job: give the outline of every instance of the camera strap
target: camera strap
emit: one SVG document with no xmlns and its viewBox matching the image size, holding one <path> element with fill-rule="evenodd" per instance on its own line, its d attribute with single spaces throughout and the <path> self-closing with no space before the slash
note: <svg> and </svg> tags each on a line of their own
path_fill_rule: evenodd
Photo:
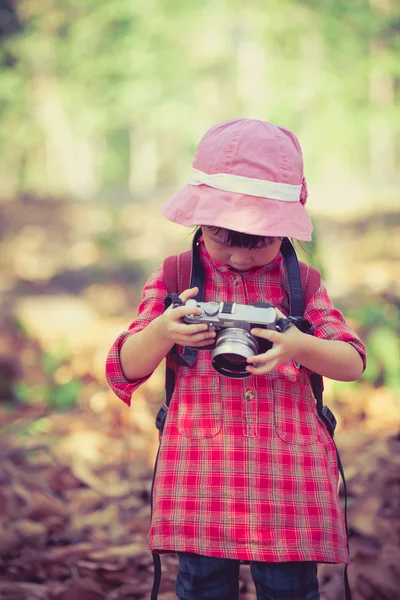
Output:
<svg viewBox="0 0 400 600">
<path fill-rule="evenodd" d="M 282 333 L 289 329 L 293 325 L 297 327 L 301 331 L 304 333 L 312 334 L 314 329 L 312 324 L 304 317 L 294 317 L 290 316 L 286 318 L 281 318 L 277 320 L 276 325 L 278 330 Z"/>
</svg>

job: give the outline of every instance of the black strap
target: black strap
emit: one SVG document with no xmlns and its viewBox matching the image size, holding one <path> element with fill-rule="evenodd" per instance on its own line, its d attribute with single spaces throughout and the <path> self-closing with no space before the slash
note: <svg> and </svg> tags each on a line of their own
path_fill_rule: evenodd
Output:
<svg viewBox="0 0 400 600">
<path fill-rule="evenodd" d="M 198 287 L 199 291 L 195 298 L 198 302 L 203 300 L 204 296 L 205 280 L 205 273 L 198 248 L 200 238 L 202 235 L 202 231 L 200 227 L 193 238 L 192 249 L 192 264 L 190 282 L 190 287 Z M 182 356 L 185 366 L 193 366 L 196 361 L 198 352 L 195 348 L 185 347 Z"/>
<path fill-rule="evenodd" d="M 322 378 L 319 374 L 315 373 L 311 373 L 310 380 L 311 378 L 311 384 L 316 402 L 317 411 L 319 415 L 322 414 L 323 404 L 323 385 Z"/>
<path fill-rule="evenodd" d="M 205 273 L 203 264 L 201 260 L 199 249 L 199 241 L 202 235 L 202 231 L 200 227 L 193 238 L 192 249 L 192 265 L 190 283 L 190 287 L 198 287 L 199 291 L 195 299 L 198 301 L 202 301 L 204 297 L 205 279 Z"/>
<path fill-rule="evenodd" d="M 165 382 L 165 392 L 166 398 L 165 402 L 161 407 L 158 412 L 156 418 L 156 427 L 162 435 L 164 427 L 175 384 L 175 377 L 176 377 L 174 369 L 170 367 L 166 367 Z"/>
<path fill-rule="evenodd" d="M 293 325 L 295 325 L 298 329 L 304 333 L 312 334 L 314 329 L 313 326 L 306 318 L 297 316 L 297 317 L 290 316 L 286 318 L 281 318 L 276 321 L 276 326 L 279 331 L 283 332 Z"/>
<path fill-rule="evenodd" d="M 151 600 L 158 600 L 158 593 L 161 581 L 161 563 L 160 556 L 152 552 L 154 568 L 153 577 L 153 584 L 151 594 Z M 155 479 L 160 449 L 160 446 L 159 446 L 156 457 L 155 462 L 152 481 L 150 497 L 150 510 L 151 508 L 150 523 L 153 515 L 153 496 Z"/>
<path fill-rule="evenodd" d="M 334 441 L 333 441 L 336 451 L 338 468 L 343 482 L 344 500 L 344 514 L 346 537 L 346 541 L 348 553 L 350 558 L 349 535 L 347 515 L 347 501 L 348 497 L 346 481 L 343 466 L 339 454 L 338 450 Z M 344 570 L 344 580 L 345 596 L 345 600 L 352 600 L 352 596 L 348 576 L 348 564 L 346 564 Z"/>
<path fill-rule="evenodd" d="M 197 356 L 197 351 L 191 348 L 187 347 L 184 348 L 184 353 L 182 354 L 179 353 L 176 343 L 172 348 L 170 352 L 173 359 L 176 364 L 180 366 L 184 366 L 189 367 L 193 366 L 196 360 Z M 183 303 L 179 297 L 178 293 L 169 293 L 164 300 L 164 311 L 171 305 L 175 307 L 183 306 Z"/>
<path fill-rule="evenodd" d="M 304 308 L 302 287 L 299 264 L 295 250 L 292 244 L 288 238 L 285 237 L 281 245 L 281 252 L 284 258 L 287 272 L 289 286 L 290 308 L 289 315 L 296 317 L 296 316 L 301 317 L 304 315 Z"/>
<path fill-rule="evenodd" d="M 198 287 L 199 291 L 195 298 L 198 302 L 202 301 L 204 297 L 205 277 L 205 273 L 198 249 L 200 239 L 202 235 L 202 231 L 200 227 L 193 238 L 192 247 L 192 262 L 190 278 L 190 287 Z M 175 344 L 171 351 L 171 355 L 175 363 L 180 366 L 193 366 L 196 361 L 198 352 L 196 349 L 189 347 L 185 347 L 182 355 L 178 351 Z M 164 301 L 164 308 L 167 308 L 171 302 L 171 299 L 178 294 L 169 294 Z M 168 305 L 166 305 L 167 298 L 169 298 Z M 178 293 L 183 290 L 176 290 Z M 172 300 L 172 301 L 176 302 L 176 298 Z"/>
<path fill-rule="evenodd" d="M 300 269 L 296 253 L 292 244 L 288 238 L 284 238 L 281 247 L 281 252 L 284 258 L 287 272 L 289 288 L 290 304 L 290 315 L 294 317 L 303 317 L 304 313 L 304 305 Z M 323 405 L 323 383 L 322 376 L 317 373 L 311 373 L 311 383 L 316 403 L 317 413 L 327 428 L 332 437 L 336 425 L 336 421 L 330 409 Z"/>
<path fill-rule="evenodd" d="M 315 384 L 313 386 L 314 394 L 316 391 L 317 411 L 319 416 L 329 433 L 332 439 L 335 448 L 338 468 L 343 483 L 344 499 L 344 516 L 346 536 L 346 543 L 349 556 L 350 556 L 349 539 L 349 532 L 347 515 L 348 493 L 344 470 L 336 444 L 334 440 L 334 433 L 336 425 L 336 420 L 333 414 L 328 407 L 322 404 L 322 388 L 320 384 L 323 381 L 321 377 L 314 373 L 313 373 L 311 377 L 316 376 L 314 380 Z M 348 576 L 348 566 L 346 563 L 344 570 L 344 578 L 345 600 L 352 600 L 351 590 L 350 588 Z"/>
<path fill-rule="evenodd" d="M 157 600 L 161 581 L 161 562 L 160 555 L 153 552 L 152 553 L 154 569 L 153 585 L 152 587 L 150 600 Z"/>
</svg>

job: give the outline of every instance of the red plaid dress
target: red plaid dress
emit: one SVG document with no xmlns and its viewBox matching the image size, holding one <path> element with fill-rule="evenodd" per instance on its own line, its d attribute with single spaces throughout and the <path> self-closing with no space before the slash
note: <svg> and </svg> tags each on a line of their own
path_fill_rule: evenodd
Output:
<svg viewBox="0 0 400 600">
<path fill-rule="evenodd" d="M 337 492 L 338 473 L 335 447 L 325 427 L 318 418 L 306 368 L 297 369 L 292 361 L 279 365 L 269 374 L 240 380 L 222 377 L 212 369 L 209 352 L 200 350 L 195 367 L 180 367 L 161 442 L 154 488 L 153 514 L 150 533 L 150 549 L 154 551 L 182 551 L 249 561 L 310 561 L 340 563 L 348 561 L 344 520 Z M 200 248 L 206 274 L 205 300 L 223 300 L 246 304 L 267 300 L 287 315 L 289 311 L 289 291 L 283 258 L 280 253 L 271 263 L 242 274 L 212 260 L 202 244 Z M 133 391 L 148 378 L 131 381 L 125 379 L 120 366 L 119 351 L 127 337 L 141 330 L 162 312 L 166 292 L 160 267 L 151 275 L 146 284 L 136 320 L 115 342 L 109 353 L 106 370 L 109 383 L 116 394 L 129 405 Z M 341 340 L 353 345 L 365 361 L 365 347 L 346 323 L 341 313 L 333 307 L 323 283 L 306 307 L 305 316 L 314 324 L 316 337 Z"/>
</svg>

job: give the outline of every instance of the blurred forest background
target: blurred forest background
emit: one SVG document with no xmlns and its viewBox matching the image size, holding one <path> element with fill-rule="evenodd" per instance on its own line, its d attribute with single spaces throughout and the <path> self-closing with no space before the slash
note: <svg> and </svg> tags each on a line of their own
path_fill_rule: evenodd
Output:
<svg viewBox="0 0 400 600">
<path fill-rule="evenodd" d="M 244 116 L 269 120 L 294 130 L 302 144 L 310 193 L 308 205 L 315 224 L 314 246 L 303 258 L 320 267 L 335 302 L 368 345 L 368 369 L 358 384 L 325 383 L 325 399 L 338 417 L 337 441 L 348 478 L 352 600 L 399 600 L 400 596 L 400 352 L 399 348 L 400 274 L 400 208 L 399 199 L 400 135 L 400 0 L 69 0 L 0 0 L 0 330 L 0 600 L 125 600 L 149 598 L 152 575 L 151 555 L 146 551 L 151 477 L 158 442 L 153 420 L 163 399 L 163 367 L 137 392 L 130 411 L 107 389 L 103 362 L 114 339 L 134 318 L 144 280 L 166 255 L 189 248 L 189 231 L 162 220 L 159 205 L 178 187 L 186 183 L 195 147 L 205 131 L 217 121 Z M 323 600 L 343 600 L 342 567 L 325 565 L 319 568 Z M 172 600 L 176 560 L 167 554 L 160 600 Z M 241 600 L 255 600 L 247 566 L 241 569 Z"/>
</svg>

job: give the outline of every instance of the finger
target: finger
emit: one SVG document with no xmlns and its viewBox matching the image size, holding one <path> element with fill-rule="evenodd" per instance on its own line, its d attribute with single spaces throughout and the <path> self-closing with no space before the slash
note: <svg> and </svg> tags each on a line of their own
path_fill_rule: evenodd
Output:
<svg viewBox="0 0 400 600">
<path fill-rule="evenodd" d="M 274 361 L 279 359 L 279 351 L 277 350 L 272 349 L 262 354 L 252 356 L 247 359 L 248 363 L 253 365 L 253 366 L 258 363 L 261 364 L 269 364 Z"/>
<path fill-rule="evenodd" d="M 278 332 L 273 330 L 260 328 L 252 328 L 250 332 L 251 334 L 256 336 L 271 341 L 272 343 L 277 342 L 279 341 L 281 333 Z"/>
<path fill-rule="evenodd" d="M 192 314 L 199 315 L 201 314 L 202 310 L 198 307 L 179 306 L 177 307 L 172 309 L 172 306 L 171 309 L 171 316 L 173 320 L 178 321 L 184 317 L 184 316 Z M 203 324 L 207 327 L 208 327 L 207 324 Z"/>
<path fill-rule="evenodd" d="M 214 341 L 213 337 L 209 338 L 203 335 L 199 334 L 190 338 L 186 338 L 179 342 L 179 345 L 186 346 L 202 348 L 207 349 L 212 349 L 214 346 Z"/>
<path fill-rule="evenodd" d="M 184 290 L 179 296 L 179 298 L 183 301 L 181 302 L 185 302 L 189 299 L 193 298 L 197 295 L 199 291 L 198 287 L 194 287 Z"/>
<path fill-rule="evenodd" d="M 257 375 L 265 375 L 269 373 L 272 369 L 274 367 L 270 367 L 264 366 L 262 367 L 257 367 L 259 368 L 253 367 L 246 367 L 246 371 L 256 376 Z"/>
<path fill-rule="evenodd" d="M 278 317 L 281 318 L 286 318 L 286 315 L 285 315 L 277 308 L 275 309 Z"/>
<path fill-rule="evenodd" d="M 246 367 L 246 371 L 247 371 L 254 375 L 260 375 L 269 373 L 278 363 L 278 362 L 279 361 L 275 360 L 274 361 L 266 363 L 254 365 L 249 365 Z"/>
<path fill-rule="evenodd" d="M 215 336 L 215 332 L 211 331 L 204 331 L 197 333 L 195 333 L 189 336 L 185 335 L 176 336 L 176 343 L 183 346 L 194 346 L 192 345 L 201 346 L 206 346 L 213 345 L 214 340 Z"/>
<path fill-rule="evenodd" d="M 199 333 L 205 333 L 210 334 L 210 337 L 215 337 L 215 331 L 209 330 L 208 325 L 203 323 L 201 324 L 183 324 L 179 323 L 178 325 L 174 325 L 174 332 L 179 335 L 186 337 Z"/>
</svg>

